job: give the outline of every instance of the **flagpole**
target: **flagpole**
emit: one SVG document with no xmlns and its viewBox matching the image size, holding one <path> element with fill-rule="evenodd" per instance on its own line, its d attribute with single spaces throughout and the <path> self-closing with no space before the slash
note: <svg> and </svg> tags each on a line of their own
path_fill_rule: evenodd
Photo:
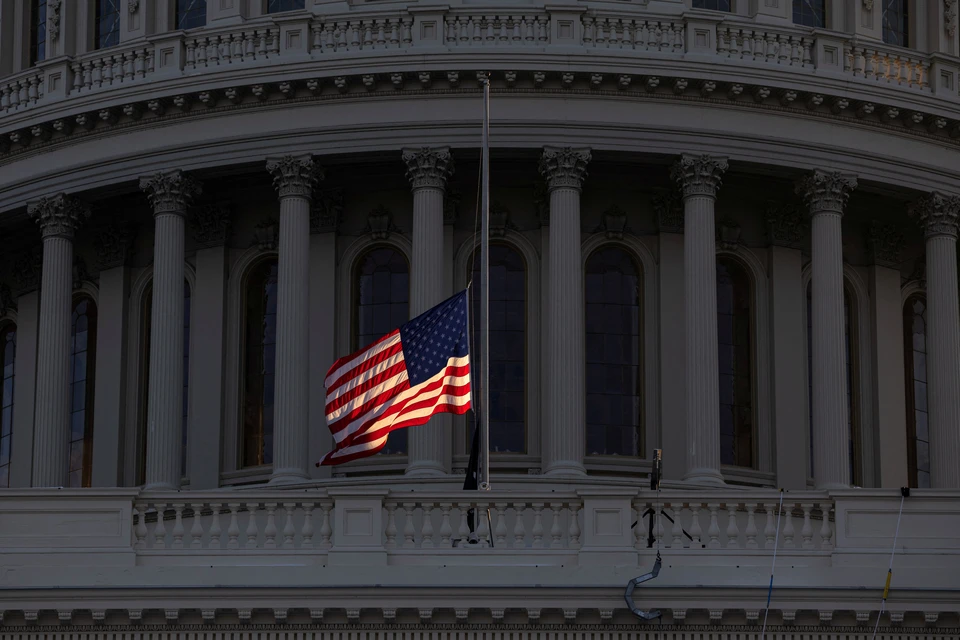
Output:
<svg viewBox="0 0 960 640">
<path fill-rule="evenodd" d="M 489 113 L 490 79 L 488 73 L 483 80 L 483 113 L 481 171 L 482 178 L 481 201 L 482 226 L 481 233 L 481 297 L 480 306 L 481 352 L 480 359 L 482 376 L 481 383 L 480 414 L 482 471 L 479 488 L 483 490 L 490 490 L 489 459 L 490 444 L 489 431 L 489 417 L 490 413 L 489 400 L 489 267 Z"/>
</svg>

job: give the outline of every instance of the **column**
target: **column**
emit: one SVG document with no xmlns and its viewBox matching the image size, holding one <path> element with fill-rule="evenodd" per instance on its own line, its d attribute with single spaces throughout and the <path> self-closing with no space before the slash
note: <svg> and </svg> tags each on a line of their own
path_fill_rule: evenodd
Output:
<svg viewBox="0 0 960 640">
<path fill-rule="evenodd" d="M 583 462 L 585 447 L 585 339 L 581 240 L 580 199 L 583 181 L 587 174 L 586 168 L 592 156 L 589 149 L 545 147 L 538 168 L 546 181 L 549 198 L 550 232 L 550 252 L 548 266 L 548 355 L 550 362 L 547 377 L 548 412 L 544 427 L 551 432 L 544 440 L 544 475 L 585 475 Z"/>
<path fill-rule="evenodd" d="M 28 212 L 42 227 L 43 253 L 38 341 L 34 443 L 33 487 L 52 487 L 65 486 L 67 482 L 70 396 L 70 363 L 73 242 L 75 231 L 89 216 L 89 210 L 72 197 L 61 194 L 28 205 Z"/>
<path fill-rule="evenodd" d="M 153 208 L 155 222 L 154 259 L 147 419 L 146 490 L 177 490 L 181 486 L 183 373 L 183 303 L 185 216 L 188 205 L 200 192 L 200 185 L 178 169 L 140 179 L 140 187 L 147 195 Z"/>
<path fill-rule="evenodd" d="M 280 218 L 277 299 L 277 319 L 273 471 L 270 484 L 284 484 L 303 481 L 309 478 L 307 471 L 309 399 L 309 275 L 310 217 L 313 187 L 324 173 L 310 156 L 286 156 L 282 158 L 267 160 L 267 171 L 271 173 L 280 199 Z"/>
<path fill-rule="evenodd" d="M 797 193 L 803 197 L 811 216 L 812 290 L 812 417 L 813 473 L 817 489 L 843 488 L 850 485 L 849 432 L 845 352 L 843 264 L 841 222 L 844 207 L 851 191 L 857 187 L 856 177 L 845 174 L 816 170 L 798 183 Z"/>
<path fill-rule="evenodd" d="M 931 482 L 933 488 L 960 488 L 960 394 L 960 315 L 958 311 L 957 242 L 960 197 L 933 192 L 915 204 L 912 211 L 924 228 L 926 239 L 927 315 L 927 360 Z"/>
<path fill-rule="evenodd" d="M 447 180 L 454 171 L 453 159 L 449 147 L 435 148 L 404 149 L 402 155 L 413 196 L 413 229 L 410 298 L 410 314 L 413 318 L 444 300 L 444 197 Z M 450 414 L 433 417 L 427 425 L 410 430 L 408 438 L 408 458 L 407 475 L 428 476 L 445 474 L 448 468 L 452 438 L 452 420 Z"/>
<path fill-rule="evenodd" d="M 684 210 L 684 247 L 685 351 L 686 382 L 685 389 L 687 448 L 687 467 L 684 480 L 693 484 L 724 485 L 720 469 L 719 382 L 716 291 L 716 266 L 715 201 L 722 174 L 728 166 L 725 158 L 684 154 L 672 169 L 672 177 L 681 186 Z"/>
</svg>

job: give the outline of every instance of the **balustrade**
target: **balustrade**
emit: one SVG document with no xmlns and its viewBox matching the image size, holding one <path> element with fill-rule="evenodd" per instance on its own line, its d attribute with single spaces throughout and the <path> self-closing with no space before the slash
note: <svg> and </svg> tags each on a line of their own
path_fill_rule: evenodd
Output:
<svg viewBox="0 0 960 640">
<path fill-rule="evenodd" d="M 21 74 L 16 78 L 0 82 L 0 112 L 10 112 L 24 109 L 38 102 L 43 96 L 43 75 L 32 70 Z"/>
<path fill-rule="evenodd" d="M 71 68 L 73 75 L 72 92 L 80 92 L 133 82 L 144 78 L 153 72 L 155 67 L 155 53 L 153 47 L 141 46 L 126 51 L 110 50 L 106 53 L 98 51 L 93 55 L 85 56 L 73 62 Z"/>
<path fill-rule="evenodd" d="M 448 15 L 445 19 L 445 41 L 448 47 L 480 46 L 541 46 L 549 42 L 549 16 L 545 13 L 538 15 Z"/>
<path fill-rule="evenodd" d="M 584 16 L 582 20 L 583 30 L 583 45 L 589 48 L 630 49 L 680 54 L 684 53 L 684 25 L 681 21 L 635 19 L 624 17 L 602 17 Z"/>
</svg>

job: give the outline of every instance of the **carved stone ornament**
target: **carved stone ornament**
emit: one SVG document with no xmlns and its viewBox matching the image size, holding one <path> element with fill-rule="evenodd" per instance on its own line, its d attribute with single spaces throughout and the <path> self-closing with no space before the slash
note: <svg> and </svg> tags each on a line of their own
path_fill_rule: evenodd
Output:
<svg viewBox="0 0 960 640">
<path fill-rule="evenodd" d="M 601 219 L 601 223 L 592 233 L 604 232 L 608 239 L 622 239 L 626 230 L 627 213 L 617 205 L 613 205 L 603 212 Z"/>
<path fill-rule="evenodd" d="M 830 172 L 817 169 L 797 182 L 795 191 L 804 201 L 808 208 L 811 215 L 821 212 L 829 212 L 842 214 L 850 194 L 857 186 L 857 180 L 855 176 L 835 171 Z"/>
<path fill-rule="evenodd" d="M 0 283 L 0 316 L 4 315 L 10 311 L 15 311 L 17 308 L 17 304 L 9 286 L 4 283 Z"/>
<path fill-rule="evenodd" d="M 101 271 L 123 266 L 129 258 L 133 244 L 134 234 L 130 228 L 129 224 L 121 220 L 116 220 L 101 226 L 97 229 L 94 244 L 98 260 L 98 267 Z"/>
<path fill-rule="evenodd" d="M 260 251 L 276 251 L 279 243 L 279 222 L 274 218 L 270 217 L 264 219 L 257 224 L 254 230 L 254 240 L 252 244 L 258 247 Z"/>
<path fill-rule="evenodd" d="M 55 41 L 59 38 L 60 30 L 62 0 L 47 0 L 48 20 L 47 31 L 51 41 Z"/>
<path fill-rule="evenodd" d="M 229 237 L 231 228 L 231 212 L 228 204 L 208 204 L 197 208 L 192 219 L 192 224 L 197 245 L 204 248 L 224 245 Z"/>
<path fill-rule="evenodd" d="M 868 239 L 870 250 L 874 264 L 899 270 L 901 263 L 901 254 L 904 244 L 904 235 L 896 225 L 884 224 L 875 220 L 871 222 Z"/>
<path fill-rule="evenodd" d="M 671 176 L 680 186 L 684 197 L 699 196 L 715 197 L 721 182 L 721 177 L 728 167 L 727 158 L 704 155 L 682 154 L 680 159 L 671 168 Z"/>
<path fill-rule="evenodd" d="M 280 198 L 291 197 L 311 198 L 316 181 L 323 179 L 324 175 L 323 169 L 309 156 L 285 156 L 281 158 L 269 159 L 266 166 L 267 171 L 273 175 L 273 182 Z"/>
<path fill-rule="evenodd" d="M 865 10 L 869 12 L 873 10 L 874 6 L 874 0 L 863 0 L 863 6 Z"/>
<path fill-rule="evenodd" d="M 539 166 L 539 171 L 546 181 L 548 191 L 560 188 L 569 188 L 580 190 L 587 173 L 587 165 L 591 159 L 591 151 L 586 148 L 567 148 L 545 147 L 541 156 Z"/>
<path fill-rule="evenodd" d="M 443 220 L 445 225 L 456 225 L 459 218 L 459 211 L 461 199 L 461 193 L 456 188 L 448 188 L 445 192 L 444 196 L 443 211 Z"/>
<path fill-rule="evenodd" d="M 956 35 L 958 18 L 958 0 L 944 0 L 944 17 L 945 29 L 948 36 L 952 38 Z"/>
<path fill-rule="evenodd" d="M 913 272 L 910 275 L 906 280 L 906 282 L 916 282 L 920 289 L 926 290 L 926 255 L 924 254 L 915 260 Z"/>
<path fill-rule="evenodd" d="M 85 260 L 80 255 L 74 255 L 72 269 L 72 275 L 74 288 L 78 289 L 86 282 L 93 282 L 94 280 L 88 268 Z"/>
<path fill-rule="evenodd" d="M 799 249 L 802 235 L 802 214 L 798 206 L 789 205 L 772 205 L 768 207 L 766 214 L 769 241 L 771 245 Z"/>
<path fill-rule="evenodd" d="M 927 238 L 943 235 L 956 238 L 958 234 L 958 214 L 960 214 L 960 196 L 943 194 L 938 192 L 933 192 L 909 206 L 909 212 L 912 217 L 916 218 L 924 229 Z"/>
<path fill-rule="evenodd" d="M 90 216 L 89 208 L 73 197 L 62 194 L 42 198 L 35 202 L 28 204 L 28 215 L 36 220 L 40 226 L 43 238 L 60 237 L 72 239 L 76 231 Z"/>
<path fill-rule="evenodd" d="M 740 244 L 741 229 L 740 225 L 730 218 L 723 218 L 717 222 L 715 231 L 717 246 L 720 250 L 731 251 L 736 250 Z"/>
<path fill-rule="evenodd" d="M 36 290 L 39 286 L 42 269 L 42 251 L 38 245 L 30 245 L 18 253 L 13 261 L 13 271 L 19 296 L 31 291 Z"/>
<path fill-rule="evenodd" d="M 536 215 L 541 226 L 549 226 L 550 204 L 550 199 L 546 181 L 542 179 L 537 179 L 534 184 L 534 190 L 533 199 Z"/>
<path fill-rule="evenodd" d="M 683 204 L 678 191 L 672 189 L 655 194 L 652 199 L 651 203 L 657 219 L 660 232 L 679 233 L 683 233 L 684 229 L 684 211 Z"/>
<path fill-rule="evenodd" d="M 514 225 L 510 221 L 510 213 L 509 209 L 499 202 L 493 202 L 490 207 L 489 223 L 490 237 L 503 237 L 508 229 L 515 229 Z"/>
<path fill-rule="evenodd" d="M 311 208 L 311 233 L 320 233 L 335 232 L 342 220 L 344 210 L 342 189 L 328 189 L 315 192 Z"/>
<path fill-rule="evenodd" d="M 452 155 L 448 147 L 434 148 L 424 147 L 419 149 L 403 149 L 402 154 L 402 159 L 407 168 L 406 173 L 407 177 L 410 181 L 412 189 L 428 188 L 445 189 L 447 180 L 454 172 L 454 165 Z"/>
<path fill-rule="evenodd" d="M 140 189 L 145 192 L 153 208 L 154 215 L 171 214 L 184 215 L 189 205 L 202 191 L 200 184 L 180 170 L 171 170 L 140 178 Z"/>
<path fill-rule="evenodd" d="M 374 239 L 383 240 L 388 238 L 391 232 L 398 231 L 392 222 L 392 213 L 382 205 L 378 205 L 368 216 L 368 222 L 364 232 L 370 233 Z"/>
<path fill-rule="evenodd" d="M 129 0 L 128 8 L 129 14 L 135 14 L 139 10 L 140 4 L 140 0 Z"/>
</svg>

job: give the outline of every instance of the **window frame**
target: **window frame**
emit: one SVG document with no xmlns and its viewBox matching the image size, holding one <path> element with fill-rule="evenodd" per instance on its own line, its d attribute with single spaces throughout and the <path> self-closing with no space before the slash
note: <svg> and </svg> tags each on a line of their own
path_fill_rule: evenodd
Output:
<svg viewBox="0 0 960 640">
<path fill-rule="evenodd" d="M 925 290 L 918 290 L 908 294 L 902 304 L 904 345 L 904 370 L 906 418 L 907 460 L 908 479 L 909 487 L 914 488 L 919 488 L 917 457 L 916 407 L 914 367 L 912 340 L 913 340 L 912 321 L 913 311 L 910 311 L 911 324 L 907 323 L 908 310 L 916 299 L 922 299 L 927 313 L 927 296 Z M 928 336 L 928 325 L 924 326 L 925 343 Z M 925 365 L 925 373 L 929 377 L 929 370 Z M 929 438 L 929 420 L 928 422 L 928 440 Z M 927 413 L 929 417 L 929 405 Z"/>
<path fill-rule="evenodd" d="M 49 44 L 49 40 L 47 37 L 47 13 L 49 9 L 47 5 L 47 0 L 29 0 L 28 6 L 29 24 L 29 62 L 31 66 L 35 65 L 47 59 L 47 48 Z M 39 51 L 41 43 L 39 35 L 42 30 L 43 38 L 42 42 L 44 49 L 43 56 Z M 41 20 L 38 14 L 42 13 L 43 17 Z"/>
<path fill-rule="evenodd" d="M 297 7 L 290 9 L 281 9 L 273 11 L 270 10 L 270 0 L 263 0 L 263 15 L 273 15 L 292 12 L 295 11 L 301 11 L 306 9 L 306 0 L 302 0 L 305 6 L 301 7 Z M 278 0 L 282 2 L 290 0 Z M 293 0 L 294 2 L 297 0 Z"/>
<path fill-rule="evenodd" d="M 172 26 L 171 30 L 185 30 L 200 29 L 207 26 L 207 17 L 208 13 L 207 6 L 207 0 L 203 0 L 203 12 L 199 15 L 203 16 L 203 23 L 192 27 L 181 27 L 180 20 L 180 10 L 182 3 L 191 1 L 189 0 L 173 0 L 172 15 Z"/>
<path fill-rule="evenodd" d="M 116 35 L 116 42 L 111 44 L 102 40 L 101 23 L 106 16 L 113 15 L 113 12 L 106 14 L 103 13 L 105 2 L 113 2 L 114 0 L 95 0 L 93 12 L 93 50 L 106 50 L 120 45 L 122 38 L 122 28 L 121 23 L 123 12 L 121 4 L 121 0 L 116 0 L 117 29 L 108 32 L 108 36 Z"/>
<path fill-rule="evenodd" d="M 916 17 L 913 12 L 915 9 L 914 3 L 909 0 L 880 0 L 880 34 L 882 42 L 887 45 L 911 49 L 915 48 L 914 42 L 916 39 L 914 31 L 916 23 Z M 887 3 L 892 1 L 901 2 L 902 11 L 901 16 L 902 24 L 897 26 L 902 28 L 903 43 L 889 41 L 886 36 L 887 32 L 884 25 L 887 13 Z"/>
<path fill-rule="evenodd" d="M 822 12 L 823 22 L 821 25 L 806 25 L 802 23 L 799 23 L 794 20 L 794 12 L 797 2 L 802 2 L 805 0 L 792 0 L 791 7 L 791 18 L 792 24 L 798 27 L 803 27 L 813 29 L 830 29 L 832 24 L 831 14 L 832 8 L 832 4 L 831 0 L 820 0 L 823 4 L 823 8 Z"/>
</svg>

